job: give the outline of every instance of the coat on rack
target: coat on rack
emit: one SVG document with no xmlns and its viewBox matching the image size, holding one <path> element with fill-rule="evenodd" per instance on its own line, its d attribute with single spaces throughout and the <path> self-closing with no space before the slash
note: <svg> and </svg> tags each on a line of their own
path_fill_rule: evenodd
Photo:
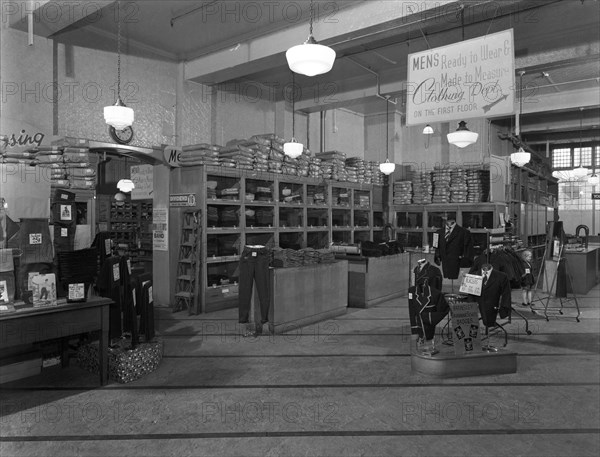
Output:
<svg viewBox="0 0 600 457">
<path fill-rule="evenodd" d="M 434 289 L 441 291 L 442 287 L 442 274 L 439 269 L 439 268 L 435 266 L 428 262 L 426 262 L 424 266 L 420 269 L 418 265 L 414 268 L 415 282 L 416 286 L 422 285 L 425 281 Z"/>
<path fill-rule="evenodd" d="M 416 334 L 421 338 L 428 340 L 434 339 L 436 325 L 449 313 L 449 306 L 442 293 L 438 290 L 431 287 L 426 281 L 420 285 L 409 287 L 409 315 L 411 326 L 411 334 Z"/>
</svg>

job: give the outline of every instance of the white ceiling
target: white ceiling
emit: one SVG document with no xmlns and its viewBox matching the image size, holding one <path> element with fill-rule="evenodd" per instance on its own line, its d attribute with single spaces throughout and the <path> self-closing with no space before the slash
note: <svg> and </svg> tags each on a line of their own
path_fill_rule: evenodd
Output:
<svg viewBox="0 0 600 457">
<path fill-rule="evenodd" d="M 557 139 L 600 139 L 600 107 L 585 102 L 593 97 L 572 97 L 574 93 L 600 93 L 600 2 L 596 0 L 466 0 L 459 2 L 436 2 L 443 6 L 433 14 L 403 14 L 401 19 L 383 20 L 375 26 L 361 27 L 365 18 L 351 16 L 353 10 L 366 1 L 335 1 L 317 0 L 315 6 L 321 31 L 337 18 L 348 17 L 347 31 L 324 41 L 336 50 L 338 57 L 331 73 L 314 78 L 296 76 L 296 83 L 305 87 L 303 99 L 297 100 L 296 107 L 306 112 L 341 107 L 366 115 L 385 112 L 385 102 L 376 96 L 377 92 L 398 97 L 397 111 L 402 112 L 403 99 L 402 84 L 406 78 L 407 54 L 507 29 L 514 28 L 516 71 L 523 71 L 524 94 L 530 100 L 540 100 L 539 104 L 529 103 L 522 112 L 522 135 L 529 145 Z M 175 61 L 193 61 L 262 37 L 276 36 L 289 30 L 308 30 L 309 2 L 304 0 L 264 2 L 225 1 L 140 0 L 122 1 L 124 53 Z M 49 24 L 38 28 L 63 43 L 112 51 L 116 48 L 115 2 L 97 2 L 102 7 L 101 14 L 65 24 Z M 283 52 L 274 52 L 267 58 L 248 62 L 235 68 L 234 79 L 230 71 L 208 72 L 193 79 L 206 84 L 217 83 L 254 84 L 283 86 L 292 80 Z M 325 88 L 333 84 L 340 97 L 328 103 L 311 101 L 311 87 Z M 403 9 L 418 2 L 396 1 L 397 7 Z M 510 127 L 512 119 L 499 119 L 494 121 Z M 27 26 L 22 22 L 11 25 L 23 29 Z M 465 5 L 464 16 L 460 17 L 460 5 Z"/>
</svg>

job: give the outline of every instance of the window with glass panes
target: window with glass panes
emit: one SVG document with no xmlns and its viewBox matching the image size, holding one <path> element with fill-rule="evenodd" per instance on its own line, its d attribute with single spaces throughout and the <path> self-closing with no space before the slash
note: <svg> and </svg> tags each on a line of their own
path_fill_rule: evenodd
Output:
<svg viewBox="0 0 600 457">
<path fill-rule="evenodd" d="M 571 157 L 571 148 L 557 148 L 553 150 L 552 160 L 553 162 L 553 169 L 560 168 L 568 168 L 572 166 Z"/>
<path fill-rule="evenodd" d="M 592 153 L 593 147 L 584 147 L 582 148 L 574 148 L 574 161 L 573 165 L 576 167 L 580 166 L 584 167 L 592 165 Z"/>
</svg>

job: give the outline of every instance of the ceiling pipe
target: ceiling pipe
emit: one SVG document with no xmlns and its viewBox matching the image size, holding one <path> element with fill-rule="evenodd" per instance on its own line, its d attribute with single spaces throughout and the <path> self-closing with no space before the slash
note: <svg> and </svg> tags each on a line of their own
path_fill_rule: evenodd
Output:
<svg viewBox="0 0 600 457">
<path fill-rule="evenodd" d="M 388 95 L 387 97 L 381 94 L 380 78 L 379 74 L 370 68 L 362 64 L 351 57 L 347 57 L 347 59 L 354 63 L 365 70 L 375 75 L 376 79 L 376 96 L 384 100 L 389 103 L 396 105 L 398 103 L 396 98 L 392 101 Z"/>
</svg>

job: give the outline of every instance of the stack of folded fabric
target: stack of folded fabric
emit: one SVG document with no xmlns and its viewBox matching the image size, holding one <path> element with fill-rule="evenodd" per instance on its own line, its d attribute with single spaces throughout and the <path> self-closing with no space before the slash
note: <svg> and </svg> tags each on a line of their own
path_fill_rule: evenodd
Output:
<svg viewBox="0 0 600 457">
<path fill-rule="evenodd" d="M 219 220 L 218 227 L 226 227 L 239 226 L 238 213 L 238 208 L 234 207 L 219 207 L 218 210 L 219 216 Z"/>
<path fill-rule="evenodd" d="M 293 159 L 289 157 L 286 156 L 283 163 L 282 168 L 282 173 L 288 175 L 297 176 L 298 172 L 298 163 L 297 159 Z"/>
<path fill-rule="evenodd" d="M 318 179 L 323 178 L 323 172 L 320 166 L 321 162 L 321 159 L 314 157 L 309 157 L 308 175 L 307 176 L 309 177 Z"/>
<path fill-rule="evenodd" d="M 217 197 L 217 188 L 218 184 L 217 181 L 209 180 L 206 184 L 206 198 L 209 199 L 216 199 Z"/>
<path fill-rule="evenodd" d="M 443 169 L 437 168 L 432 172 L 433 190 L 433 195 L 432 202 L 445 204 L 450 202 L 450 187 L 451 173 L 449 169 Z"/>
<path fill-rule="evenodd" d="M 327 249 L 320 249 L 316 251 L 318 251 L 320 256 L 319 263 L 332 263 L 336 261 L 335 256 L 333 252 Z"/>
<path fill-rule="evenodd" d="M 315 265 L 319 263 L 320 263 L 320 255 L 318 251 L 314 249 L 310 248 L 306 248 L 302 249 L 304 255 L 303 260 L 303 265 Z"/>
<path fill-rule="evenodd" d="M 344 206 L 349 206 L 350 202 L 350 190 L 336 187 L 332 187 L 332 201 L 333 205 Z"/>
<path fill-rule="evenodd" d="M 75 286 L 77 284 L 81 284 L 85 293 L 84 297 L 87 296 L 87 290 L 93 282 L 97 274 L 97 249 L 93 248 L 73 251 L 56 251 L 59 277 L 61 282 L 67 293 L 69 290 L 69 285 Z"/>
<path fill-rule="evenodd" d="M 305 148 L 303 154 L 297 158 L 297 176 L 304 177 L 308 177 L 309 175 L 310 161 L 311 159 L 309 155 L 310 151 Z"/>
<path fill-rule="evenodd" d="M 208 206 L 207 209 L 207 226 L 210 227 L 217 227 L 219 224 L 219 216 L 218 207 L 214 206 Z"/>
<path fill-rule="evenodd" d="M 70 181 L 67 177 L 67 172 L 63 158 L 64 146 L 58 145 L 53 145 L 51 146 L 42 146 L 29 149 L 28 152 L 34 152 L 36 155 L 36 159 L 37 165 L 45 170 L 44 174 L 50 178 L 51 187 L 56 188 L 69 188 L 71 185 Z"/>
<path fill-rule="evenodd" d="M 241 143 L 245 141 L 240 142 L 236 140 L 232 142 L 228 142 L 228 145 L 221 149 L 219 153 L 219 161 L 227 160 L 228 161 L 232 160 L 235 162 L 237 169 L 250 170 L 254 170 L 254 151 Z"/>
<path fill-rule="evenodd" d="M 369 164 L 371 169 L 372 179 L 372 184 L 379 185 L 383 185 L 384 183 L 384 177 L 385 175 L 380 171 L 379 164 L 378 162 L 370 161 Z"/>
<path fill-rule="evenodd" d="M 323 177 L 327 179 L 328 178 L 340 181 L 348 181 L 348 175 L 345 166 L 346 154 L 338 151 L 328 151 L 326 152 L 316 154 L 315 157 L 321 159 L 321 166 L 323 170 Z"/>
<path fill-rule="evenodd" d="M 371 183 L 371 172 L 369 164 L 364 160 L 360 158 L 356 157 L 352 157 L 345 160 L 346 169 L 349 173 L 349 176 L 352 177 L 352 173 L 349 171 L 353 169 L 356 170 L 356 182 L 363 183 Z"/>
<path fill-rule="evenodd" d="M 398 181 L 394 183 L 393 194 L 393 205 L 399 205 L 408 204 L 412 203 L 412 181 Z"/>
<path fill-rule="evenodd" d="M 412 171 L 411 178 L 413 190 L 413 204 L 430 204 L 432 199 L 433 186 L 431 180 L 431 172 Z"/>
<path fill-rule="evenodd" d="M 490 188 L 490 174 L 489 170 L 467 170 L 466 175 L 468 190 L 468 195 L 467 200 L 469 203 L 484 202 L 488 200 Z"/>
<path fill-rule="evenodd" d="M 309 204 L 327 204 L 326 197 L 326 191 L 324 187 L 311 186 L 307 186 L 307 200 Z"/>
<path fill-rule="evenodd" d="M 255 196 L 254 200 L 257 201 L 266 201 L 270 202 L 273 201 L 273 196 L 271 187 L 267 187 L 266 185 L 264 186 L 257 186 L 255 190 Z"/>
<path fill-rule="evenodd" d="M 181 166 L 185 167 L 201 165 L 207 165 L 216 166 L 220 165 L 219 156 L 222 147 L 217 145 L 213 145 L 205 143 L 191 145 L 182 147 L 183 151 L 180 155 Z"/>
<path fill-rule="evenodd" d="M 358 177 L 358 169 L 355 167 L 351 167 L 347 165 L 345 167 L 348 182 L 352 182 L 356 183 L 359 182 Z"/>
<path fill-rule="evenodd" d="M 9 140 L 8 136 L 4 135 L 0 135 L 0 163 L 8 163 L 28 165 L 37 165 L 36 155 L 35 151 L 31 152 L 20 149 L 15 149 L 9 146 Z"/>
<path fill-rule="evenodd" d="M 89 154 L 89 147 L 76 146 L 68 146 L 64 148 L 63 156 L 66 172 L 66 179 L 69 180 L 71 189 L 94 189 L 96 185 L 96 168 L 95 157 Z"/>
<path fill-rule="evenodd" d="M 218 190 L 217 191 L 217 195 L 220 199 L 227 200 L 239 200 L 239 188 L 235 187 L 230 187 L 232 188 L 226 188 Z"/>
<path fill-rule="evenodd" d="M 461 168 L 456 168 L 451 171 L 450 192 L 450 198 L 452 203 L 466 203 L 468 195 L 468 188 L 466 178 L 466 173 L 465 169 Z"/>
</svg>

